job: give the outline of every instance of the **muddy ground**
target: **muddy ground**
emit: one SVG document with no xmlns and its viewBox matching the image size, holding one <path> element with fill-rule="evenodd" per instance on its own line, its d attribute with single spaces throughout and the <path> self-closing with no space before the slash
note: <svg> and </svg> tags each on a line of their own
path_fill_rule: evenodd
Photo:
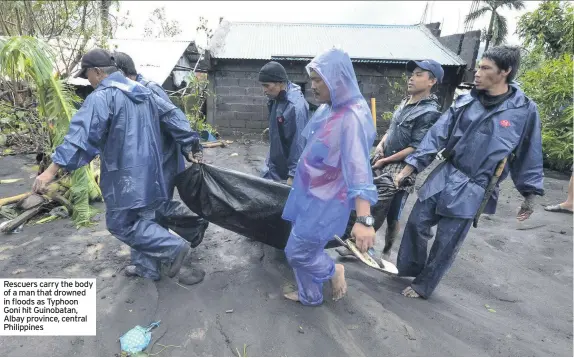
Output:
<svg viewBox="0 0 574 358">
<path fill-rule="evenodd" d="M 344 300 L 334 303 L 327 292 L 325 304 L 315 309 L 282 299 L 282 287 L 292 282 L 293 277 L 282 252 L 211 225 L 203 244 L 196 248 L 188 265 L 197 265 L 208 273 L 200 285 L 183 288 L 167 277 L 158 282 L 123 277 L 122 269 L 129 261 L 129 249 L 108 233 L 100 213 L 97 226 L 77 231 L 67 219 L 26 228 L 20 234 L 0 235 L 0 276 L 10 278 L 97 278 L 97 337 L 0 337 L 0 356 L 113 356 L 120 352 L 118 338 L 132 327 L 161 319 L 161 326 L 153 331 L 151 352 L 156 354 L 165 345 L 175 345 L 162 351 L 159 356 L 231 356 L 245 353 L 251 356 L 573 356 L 573 236 L 571 215 L 545 213 L 540 206 L 528 222 L 519 227 L 514 219 L 520 197 L 509 179 L 503 183 L 497 216 L 482 220 L 479 228 L 471 230 L 452 268 L 429 300 L 403 298 L 399 292 L 410 282 L 406 279 L 394 278 L 345 260 L 349 292 Z M 206 159 L 217 165 L 256 174 L 264 159 L 266 144 L 255 141 L 246 144 L 237 139 L 229 148 L 206 149 Z M 26 182 L 0 185 L 0 198 L 30 190 L 32 156 L 0 157 L 0 179 L 26 177 Z M 568 182 L 566 176 L 548 173 L 545 183 L 547 195 L 539 200 L 539 204 L 557 203 L 565 198 Z M 416 196 L 409 197 L 401 222 L 405 223 Z M 376 247 L 381 248 L 382 237 L 380 233 Z M 484 305 L 488 305 L 496 312 L 490 312 Z M 419 186 L 426 174 L 418 178 Z"/>
</svg>

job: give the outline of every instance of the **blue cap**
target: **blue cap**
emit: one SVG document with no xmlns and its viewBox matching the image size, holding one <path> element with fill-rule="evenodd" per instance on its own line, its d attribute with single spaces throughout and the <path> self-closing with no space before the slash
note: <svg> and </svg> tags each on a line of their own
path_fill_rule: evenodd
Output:
<svg viewBox="0 0 574 358">
<path fill-rule="evenodd" d="M 437 83 L 441 84 L 444 76 L 444 71 L 441 65 L 437 62 L 429 59 L 430 60 L 414 61 L 409 61 L 407 64 L 407 70 L 411 72 L 417 67 L 430 72 L 434 75 L 437 80 Z"/>
</svg>

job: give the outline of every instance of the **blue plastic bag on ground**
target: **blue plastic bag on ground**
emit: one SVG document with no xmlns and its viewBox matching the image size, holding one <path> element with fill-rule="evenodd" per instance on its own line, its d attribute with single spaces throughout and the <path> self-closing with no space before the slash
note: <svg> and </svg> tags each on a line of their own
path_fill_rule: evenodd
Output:
<svg viewBox="0 0 574 358">
<path fill-rule="evenodd" d="M 121 351 L 130 354 L 135 354 L 140 352 L 146 349 L 149 344 L 151 340 L 151 330 L 156 327 L 158 327 L 161 321 L 159 321 L 151 324 L 145 328 L 141 326 L 136 326 L 130 330 L 120 337 Z"/>
</svg>

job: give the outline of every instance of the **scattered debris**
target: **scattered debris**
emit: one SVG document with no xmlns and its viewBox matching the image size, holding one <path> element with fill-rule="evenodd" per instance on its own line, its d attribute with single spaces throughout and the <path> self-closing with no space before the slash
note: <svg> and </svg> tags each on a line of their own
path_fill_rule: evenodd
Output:
<svg viewBox="0 0 574 358">
<path fill-rule="evenodd" d="M 538 224 L 540 225 L 530 226 L 521 226 L 516 229 L 518 230 L 530 230 L 539 228 L 544 227 L 547 225 L 545 224 Z"/>
<path fill-rule="evenodd" d="M 202 147 L 205 148 L 223 147 L 226 147 L 227 144 L 223 141 L 212 141 L 214 142 L 210 142 L 202 143 Z"/>
<path fill-rule="evenodd" d="M 17 229 L 21 231 L 21 227 L 29 220 L 38 214 L 43 208 L 43 204 L 36 207 L 25 211 L 17 217 L 11 220 L 6 224 L 2 227 L 1 231 L 5 233 L 17 233 Z"/>
<path fill-rule="evenodd" d="M 20 178 L 17 178 L 19 179 L 4 179 L 0 180 L 0 184 L 8 184 L 15 183 L 24 179 Z"/>
<path fill-rule="evenodd" d="M 0 216 L 1 216 L 9 220 L 13 219 L 18 216 L 18 215 L 17 211 L 11 208 L 6 206 L 2 206 L 1 208 L 0 206 Z"/>
<path fill-rule="evenodd" d="M 28 192 L 22 194 L 10 197 L 4 198 L 0 198 L 0 207 L 14 203 L 18 202 L 23 199 L 24 199 L 33 193 L 29 192 Z"/>
<path fill-rule="evenodd" d="M 496 310 L 492 309 L 488 304 L 485 304 L 485 309 L 486 307 L 488 311 L 492 313 L 496 313 Z"/>
<path fill-rule="evenodd" d="M 10 225 L 11 221 L 5 221 L 7 222 L 0 223 L 0 231 L 4 232 L 4 228 Z M 10 233 L 12 234 L 21 232 L 23 229 L 23 225 L 20 225 L 22 226 L 16 228 L 9 232 L 7 231 L 5 232 Z"/>
<path fill-rule="evenodd" d="M 236 347 L 237 356 L 240 357 L 247 357 L 246 349 L 247 345 L 245 343 L 244 345 L 243 350 L 243 354 L 242 356 L 237 348 Z"/>
<path fill-rule="evenodd" d="M 405 325 L 403 325 L 404 328 L 406 333 L 405 336 L 410 340 L 416 340 L 416 338 L 413 331 L 409 326 Z"/>
<path fill-rule="evenodd" d="M 49 212 L 49 216 L 46 217 L 35 222 L 34 224 L 42 224 L 50 222 L 55 220 L 59 218 L 65 218 L 69 217 L 69 213 L 68 209 L 64 206 L 58 206 L 60 207 L 56 207 Z"/>
</svg>

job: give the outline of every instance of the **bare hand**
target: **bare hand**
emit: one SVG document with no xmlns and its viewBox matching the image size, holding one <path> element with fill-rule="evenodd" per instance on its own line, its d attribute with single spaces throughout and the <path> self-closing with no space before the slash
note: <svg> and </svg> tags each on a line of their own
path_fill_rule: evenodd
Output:
<svg viewBox="0 0 574 358">
<path fill-rule="evenodd" d="M 368 249 L 374 246 L 375 240 L 375 231 L 373 227 L 369 227 L 359 223 L 355 223 L 352 230 L 351 235 L 355 240 L 357 248 L 363 253 L 367 252 Z"/>
<path fill-rule="evenodd" d="M 409 177 L 415 170 L 414 166 L 408 165 L 403 168 L 401 172 L 396 175 L 394 179 L 394 184 L 397 189 L 400 188 L 405 178 Z"/>
<path fill-rule="evenodd" d="M 409 175 L 405 175 L 404 171 L 401 171 L 395 176 L 394 181 L 395 188 L 400 188 L 400 185 L 401 187 L 403 180 Z"/>
<path fill-rule="evenodd" d="M 36 177 L 36 178 L 32 187 L 32 191 L 36 193 L 44 193 L 46 190 L 48 186 L 54 179 L 55 175 L 50 172 L 51 171 L 45 170 L 43 173 Z"/>
<path fill-rule="evenodd" d="M 374 169 L 382 168 L 382 167 L 388 163 L 388 162 L 387 158 L 384 158 L 377 160 L 373 166 L 371 167 Z"/>
<path fill-rule="evenodd" d="M 199 152 L 191 153 L 190 151 L 188 158 L 191 161 L 189 162 L 200 164 L 198 163 L 203 163 L 203 152 L 201 151 L 197 151 Z"/>
<path fill-rule="evenodd" d="M 287 185 L 289 186 L 292 186 L 293 184 L 293 177 L 288 177 L 287 181 Z"/>
<path fill-rule="evenodd" d="M 530 197 L 526 197 L 519 210 L 518 215 L 517 213 L 517 218 L 519 221 L 523 221 L 529 218 L 534 211 L 534 207 L 533 198 L 531 195 Z"/>
</svg>

